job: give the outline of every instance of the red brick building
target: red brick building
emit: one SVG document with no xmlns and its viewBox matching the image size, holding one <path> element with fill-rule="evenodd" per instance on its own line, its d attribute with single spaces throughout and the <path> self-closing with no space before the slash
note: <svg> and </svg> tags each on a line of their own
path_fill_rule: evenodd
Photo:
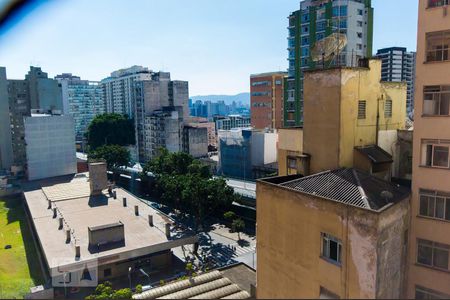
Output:
<svg viewBox="0 0 450 300">
<path fill-rule="evenodd" d="M 284 72 L 272 72 L 270 73 L 264 73 L 251 75 L 250 80 L 251 106 L 251 125 L 257 129 L 263 129 L 267 128 L 276 129 L 283 127 L 283 108 L 284 86 L 284 78 L 288 74 Z"/>
</svg>

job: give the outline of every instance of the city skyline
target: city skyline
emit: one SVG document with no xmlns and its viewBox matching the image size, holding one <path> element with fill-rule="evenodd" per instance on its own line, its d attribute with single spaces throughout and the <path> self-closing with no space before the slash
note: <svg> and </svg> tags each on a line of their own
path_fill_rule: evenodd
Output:
<svg viewBox="0 0 450 300">
<path fill-rule="evenodd" d="M 70 72 L 84 79 L 98 81 L 108 76 L 113 71 L 135 65 L 142 65 L 156 71 L 170 71 L 175 77 L 190 82 L 190 95 L 235 94 L 249 91 L 248 83 L 250 74 L 271 71 L 287 71 L 287 37 L 288 15 L 299 8 L 299 1 L 281 0 L 276 2 L 251 0 L 246 2 L 224 3 L 201 0 L 184 7 L 174 0 L 161 2 L 149 1 L 132 6 L 118 2 L 108 3 L 108 11 L 101 10 L 106 6 L 101 1 L 93 3 L 84 0 L 75 2 L 49 1 L 42 4 L 7 31 L 0 34 L 0 40 L 4 46 L 0 50 L 0 64 L 8 69 L 8 78 L 21 79 L 30 65 L 40 66 L 52 77 L 64 72 Z M 416 51 L 417 0 L 384 1 L 376 0 L 373 4 L 375 11 L 373 52 L 380 48 L 394 46 L 407 47 L 409 51 Z M 171 12 L 168 19 L 166 12 Z"/>
</svg>

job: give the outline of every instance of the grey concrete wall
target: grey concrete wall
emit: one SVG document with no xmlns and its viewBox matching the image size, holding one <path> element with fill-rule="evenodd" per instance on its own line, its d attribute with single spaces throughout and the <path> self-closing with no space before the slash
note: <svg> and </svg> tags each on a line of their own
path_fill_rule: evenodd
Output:
<svg viewBox="0 0 450 300">
<path fill-rule="evenodd" d="M 190 127 L 186 130 L 188 130 L 188 143 L 189 154 L 196 158 L 204 157 L 207 156 L 208 152 L 208 132 L 207 128 L 196 128 Z"/>
</svg>

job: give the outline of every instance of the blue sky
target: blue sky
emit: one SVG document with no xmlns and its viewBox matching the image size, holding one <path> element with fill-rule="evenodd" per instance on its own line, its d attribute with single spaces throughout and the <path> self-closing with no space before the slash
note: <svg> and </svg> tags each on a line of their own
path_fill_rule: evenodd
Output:
<svg viewBox="0 0 450 300">
<path fill-rule="evenodd" d="M 64 72 L 76 74 L 85 79 L 100 80 L 114 70 L 137 64 L 156 70 L 170 71 L 173 79 L 188 80 L 190 85 L 190 95 L 231 94 L 249 91 L 249 74 L 287 69 L 287 15 L 299 7 L 298 0 L 147 0 L 54 0 L 43 4 L 23 18 L 15 26 L 0 34 L 0 66 L 6 66 L 8 78 L 23 78 L 30 65 L 41 66 L 51 77 Z M 416 50 L 417 12 L 418 0 L 372 0 L 375 11 L 374 49 L 392 46 L 402 46 Z"/>
</svg>

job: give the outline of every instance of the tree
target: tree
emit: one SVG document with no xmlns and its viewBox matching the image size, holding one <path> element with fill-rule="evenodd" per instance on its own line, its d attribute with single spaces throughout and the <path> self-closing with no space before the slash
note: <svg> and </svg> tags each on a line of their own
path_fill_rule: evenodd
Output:
<svg viewBox="0 0 450 300">
<path fill-rule="evenodd" d="M 111 113 L 113 114 L 104 114 L 96 116 L 92 121 L 88 127 L 87 134 L 88 143 L 91 150 L 94 150 L 103 145 L 118 145 L 120 146 L 135 145 L 135 129 L 133 120 L 124 115 L 117 114 Z"/>
<path fill-rule="evenodd" d="M 99 284 L 96 288 L 93 294 L 86 297 L 85 299 L 88 300 L 94 300 L 121 299 L 132 299 L 132 293 L 130 289 L 129 288 L 117 290 L 112 289 L 112 286 L 110 282 L 107 281 L 102 284 Z"/>
<path fill-rule="evenodd" d="M 236 214 L 232 211 L 228 211 L 223 214 L 224 219 L 230 222 L 231 222 L 236 218 Z"/>
<path fill-rule="evenodd" d="M 90 151 L 88 155 L 89 159 L 97 160 L 102 159 L 106 160 L 108 168 L 113 169 L 122 166 L 128 166 L 130 159 L 130 153 L 125 147 L 117 145 L 104 145 L 99 147 L 92 151 Z"/>
<path fill-rule="evenodd" d="M 238 233 L 238 239 L 241 240 L 240 234 L 245 228 L 245 224 L 243 220 L 239 218 L 234 220 L 233 219 L 232 225 L 232 229 L 233 231 Z"/>
</svg>

